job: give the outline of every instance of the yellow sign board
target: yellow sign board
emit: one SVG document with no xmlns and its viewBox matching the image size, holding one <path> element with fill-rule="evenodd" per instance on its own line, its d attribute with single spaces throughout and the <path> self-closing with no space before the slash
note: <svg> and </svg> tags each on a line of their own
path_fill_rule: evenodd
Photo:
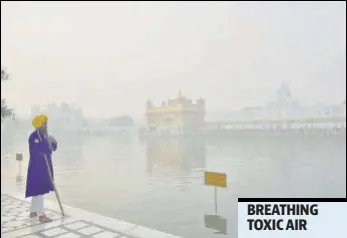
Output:
<svg viewBox="0 0 347 238">
<path fill-rule="evenodd" d="M 205 172 L 205 185 L 209 185 L 219 187 L 227 187 L 227 177 L 225 173 L 207 172 Z"/>
</svg>

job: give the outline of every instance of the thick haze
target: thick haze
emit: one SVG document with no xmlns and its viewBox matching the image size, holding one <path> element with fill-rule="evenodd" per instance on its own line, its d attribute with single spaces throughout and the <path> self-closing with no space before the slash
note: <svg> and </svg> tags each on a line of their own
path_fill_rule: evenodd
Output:
<svg viewBox="0 0 347 238">
<path fill-rule="evenodd" d="M 67 102 L 82 106 L 85 116 L 104 117 L 125 114 L 138 117 L 144 112 L 146 99 L 151 99 L 158 104 L 163 100 L 176 95 L 179 89 L 189 98 L 204 97 L 209 111 L 229 111 L 243 107 L 263 105 L 275 99 L 276 89 L 285 81 L 292 90 L 293 96 L 303 104 L 328 103 L 339 103 L 346 99 L 346 2 L 299 2 L 295 3 L 277 2 L 168 2 L 164 3 L 140 2 L 1 2 L 1 64 L 12 74 L 13 80 L 3 84 L 2 94 L 19 115 L 29 115 L 31 104 L 43 104 L 51 102 Z"/>
</svg>

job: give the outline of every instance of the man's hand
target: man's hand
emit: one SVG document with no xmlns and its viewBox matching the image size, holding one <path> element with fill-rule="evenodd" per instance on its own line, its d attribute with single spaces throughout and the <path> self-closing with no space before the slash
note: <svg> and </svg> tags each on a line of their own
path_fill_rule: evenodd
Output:
<svg viewBox="0 0 347 238">
<path fill-rule="evenodd" d="M 48 142 L 53 143 L 57 143 L 57 142 L 53 136 L 48 136 L 47 140 L 48 138 Z"/>
<path fill-rule="evenodd" d="M 54 137 L 50 136 L 47 137 L 47 138 L 49 145 L 49 146 L 51 150 L 51 151 L 55 151 L 57 148 L 57 142 Z"/>
</svg>

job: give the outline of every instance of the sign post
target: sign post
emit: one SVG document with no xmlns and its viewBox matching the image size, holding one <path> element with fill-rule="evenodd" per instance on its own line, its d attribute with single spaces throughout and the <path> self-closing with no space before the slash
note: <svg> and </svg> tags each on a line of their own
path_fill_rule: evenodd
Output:
<svg viewBox="0 0 347 238">
<path fill-rule="evenodd" d="M 217 187 L 222 187 L 226 188 L 227 187 L 227 183 L 226 179 L 227 177 L 225 173 L 207 172 L 206 170 L 205 175 L 205 185 L 214 186 L 215 194 L 215 210 L 216 216 L 218 211 L 217 208 Z"/>
<path fill-rule="evenodd" d="M 17 153 L 16 156 L 16 161 L 18 161 L 18 173 L 16 177 L 16 181 L 19 182 L 23 181 L 22 180 L 22 172 L 21 170 L 23 158 L 23 154 L 21 153 Z"/>
<path fill-rule="evenodd" d="M 218 212 L 217 209 L 217 189 L 216 185 L 214 189 L 215 191 L 215 214 L 216 216 Z"/>
<path fill-rule="evenodd" d="M 223 234 L 227 234 L 227 223 L 226 219 L 222 218 L 223 217 L 218 216 L 217 195 L 217 187 L 222 187 L 226 188 L 227 186 L 227 177 L 225 173 L 223 173 L 209 172 L 205 171 L 205 185 L 214 186 L 214 190 L 215 210 L 215 215 L 205 215 L 204 219 L 205 221 L 205 227 L 217 230 L 221 233 Z"/>
<path fill-rule="evenodd" d="M 17 153 L 16 156 L 16 160 L 18 161 L 22 161 L 23 159 L 23 154 L 19 153 Z"/>
</svg>

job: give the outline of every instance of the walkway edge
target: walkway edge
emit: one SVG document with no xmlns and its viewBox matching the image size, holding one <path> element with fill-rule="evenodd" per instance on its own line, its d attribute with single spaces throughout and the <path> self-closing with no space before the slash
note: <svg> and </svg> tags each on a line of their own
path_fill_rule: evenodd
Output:
<svg viewBox="0 0 347 238">
<path fill-rule="evenodd" d="M 130 223 L 116 219 L 104 216 L 94 213 L 77 208 L 72 207 L 67 205 L 63 205 L 66 213 L 67 217 L 61 219 L 48 224 L 36 225 L 34 229 L 33 227 L 24 228 L 20 230 L 15 230 L 1 235 L 2 238 L 17 237 L 31 234 L 39 231 L 43 231 L 54 227 L 59 226 L 75 221 L 84 220 L 96 225 L 125 234 L 125 235 L 138 238 L 183 238 L 166 233 Z M 29 200 L 24 198 L 19 192 L 9 188 L 2 187 L 1 188 L 1 193 L 12 197 L 25 202 L 29 202 Z M 45 200 L 45 207 L 58 213 L 60 213 L 58 204 L 48 200 Z"/>
</svg>

